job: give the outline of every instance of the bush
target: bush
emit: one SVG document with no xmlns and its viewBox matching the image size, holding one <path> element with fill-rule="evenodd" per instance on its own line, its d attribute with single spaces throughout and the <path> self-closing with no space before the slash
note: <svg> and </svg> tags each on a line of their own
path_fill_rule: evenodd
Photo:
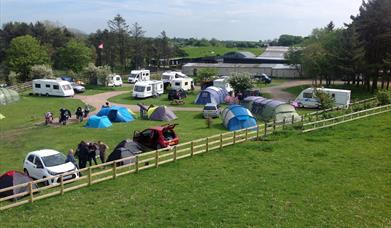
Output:
<svg viewBox="0 0 391 228">
<path fill-rule="evenodd" d="M 199 70 L 199 72 L 195 75 L 196 77 L 196 82 L 197 82 L 201 83 L 205 81 L 209 81 L 213 79 L 213 77 L 217 75 L 217 69 L 215 68 L 206 68 Z"/>
<path fill-rule="evenodd" d="M 8 76 L 7 79 L 7 84 L 10 85 L 15 85 L 17 83 L 17 79 L 19 76 L 16 72 L 12 71 L 11 71 Z"/>
<path fill-rule="evenodd" d="M 321 110 L 322 109 L 328 109 L 333 107 L 335 103 L 334 99 L 328 94 L 320 91 L 318 90 L 316 90 L 315 95 L 319 100 Z"/>
<path fill-rule="evenodd" d="M 380 105 L 384 105 L 389 104 L 391 103 L 391 91 L 387 90 L 379 90 L 378 92 L 377 90 L 376 96 L 377 100 Z"/>
<path fill-rule="evenodd" d="M 243 73 L 239 74 L 240 73 L 233 75 L 229 78 L 229 83 L 236 93 L 240 92 L 242 93 L 246 90 L 251 89 L 253 86 L 253 81 L 250 76 L 251 75 Z"/>
<path fill-rule="evenodd" d="M 35 65 L 31 67 L 30 74 L 30 78 L 33 79 L 37 79 L 46 78 L 50 79 L 55 77 L 54 76 L 52 68 L 48 65 Z"/>
<path fill-rule="evenodd" d="M 107 66 L 101 66 L 97 67 L 92 63 L 91 63 L 85 68 L 84 69 L 82 76 L 83 74 L 83 79 L 87 81 L 91 84 L 96 84 L 94 85 L 100 84 L 105 85 L 107 76 L 112 73 L 110 67 L 106 65 Z"/>
</svg>

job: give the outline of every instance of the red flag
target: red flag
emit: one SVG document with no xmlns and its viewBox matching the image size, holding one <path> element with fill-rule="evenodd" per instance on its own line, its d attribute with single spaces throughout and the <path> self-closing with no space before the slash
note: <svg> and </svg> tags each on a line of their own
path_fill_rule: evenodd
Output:
<svg viewBox="0 0 391 228">
<path fill-rule="evenodd" d="M 98 47 L 99 49 L 103 49 L 104 47 L 103 41 Z"/>
</svg>

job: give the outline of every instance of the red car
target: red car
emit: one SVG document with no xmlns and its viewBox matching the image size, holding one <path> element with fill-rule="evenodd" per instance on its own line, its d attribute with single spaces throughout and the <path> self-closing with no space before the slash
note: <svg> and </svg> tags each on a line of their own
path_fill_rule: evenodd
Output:
<svg viewBox="0 0 391 228">
<path fill-rule="evenodd" d="M 156 149 L 165 148 L 170 146 L 177 145 L 179 142 L 179 138 L 176 134 L 174 130 L 173 130 L 177 124 L 167 124 L 169 125 L 165 125 L 154 127 L 153 127 L 146 129 L 141 132 L 140 131 L 136 131 L 134 132 L 133 141 L 137 142 L 143 146 L 148 147 L 146 148 Z"/>
</svg>

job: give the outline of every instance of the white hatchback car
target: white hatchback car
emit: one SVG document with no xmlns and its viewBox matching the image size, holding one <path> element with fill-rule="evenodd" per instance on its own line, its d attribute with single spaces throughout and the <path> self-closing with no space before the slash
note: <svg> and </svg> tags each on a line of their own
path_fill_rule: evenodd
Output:
<svg viewBox="0 0 391 228">
<path fill-rule="evenodd" d="M 49 149 L 44 149 L 42 150 L 34 151 L 27 154 L 25 159 L 23 168 L 25 173 L 31 177 L 35 179 L 42 179 L 47 177 L 56 176 L 68 172 L 74 172 L 70 174 L 63 177 L 63 180 L 67 180 L 77 178 L 79 178 L 78 170 L 76 166 L 71 162 L 65 162 L 66 158 L 63 154 L 57 151 Z M 60 177 L 56 177 L 44 183 L 48 185 L 53 184 L 60 183 Z"/>
<path fill-rule="evenodd" d="M 203 117 L 206 118 L 210 117 L 213 118 L 219 117 L 220 113 L 220 111 L 219 106 L 213 103 L 208 103 L 204 106 L 203 111 Z"/>
</svg>

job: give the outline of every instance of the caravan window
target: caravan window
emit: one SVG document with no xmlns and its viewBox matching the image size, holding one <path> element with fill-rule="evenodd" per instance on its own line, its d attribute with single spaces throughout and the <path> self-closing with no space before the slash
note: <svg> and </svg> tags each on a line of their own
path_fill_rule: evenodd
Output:
<svg viewBox="0 0 391 228">
<path fill-rule="evenodd" d="M 175 82 L 175 86 L 180 86 L 180 82 Z"/>
<path fill-rule="evenodd" d="M 144 92 L 145 88 L 146 87 L 139 86 L 135 86 L 134 89 L 135 92 Z"/>
<path fill-rule="evenodd" d="M 121 79 L 118 75 L 115 79 L 118 81 L 121 80 Z"/>
<path fill-rule="evenodd" d="M 53 89 L 58 90 L 59 90 L 59 85 L 53 85 Z"/>
<path fill-rule="evenodd" d="M 188 84 L 188 82 L 185 82 L 185 86 L 189 85 Z"/>
<path fill-rule="evenodd" d="M 50 88 L 50 85 L 48 84 L 45 85 L 46 88 Z"/>
<path fill-rule="evenodd" d="M 35 88 L 41 88 L 41 84 L 34 84 Z"/>
<path fill-rule="evenodd" d="M 160 89 L 164 88 L 163 87 L 163 84 L 160 84 Z"/>
<path fill-rule="evenodd" d="M 70 90 L 73 88 L 69 85 L 64 85 L 61 87 L 65 90 Z"/>
<path fill-rule="evenodd" d="M 151 86 L 148 86 L 147 89 L 147 91 L 151 91 Z"/>
<path fill-rule="evenodd" d="M 313 98 L 313 94 L 311 93 L 303 93 L 303 98 Z"/>
</svg>

